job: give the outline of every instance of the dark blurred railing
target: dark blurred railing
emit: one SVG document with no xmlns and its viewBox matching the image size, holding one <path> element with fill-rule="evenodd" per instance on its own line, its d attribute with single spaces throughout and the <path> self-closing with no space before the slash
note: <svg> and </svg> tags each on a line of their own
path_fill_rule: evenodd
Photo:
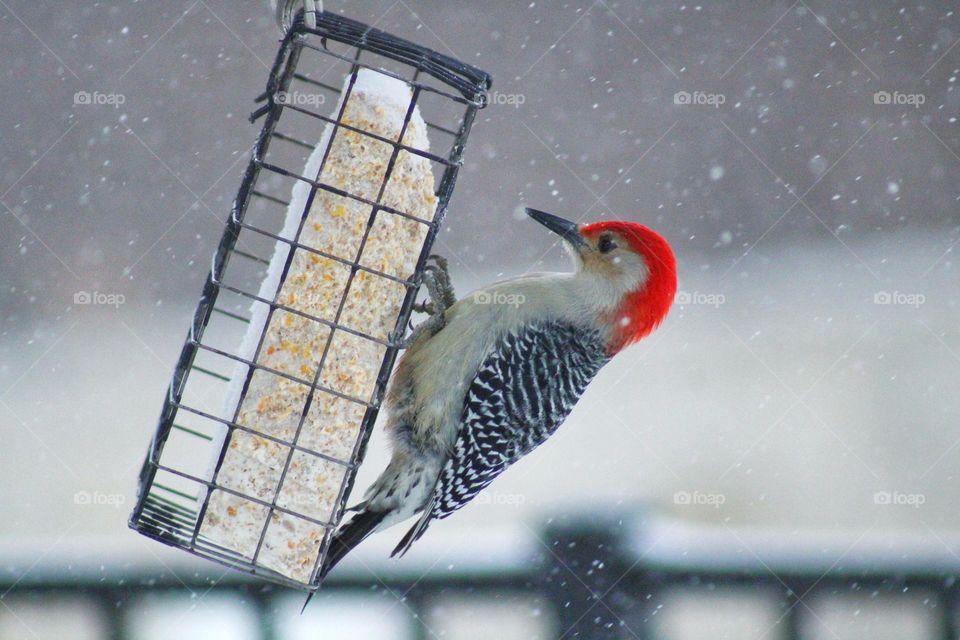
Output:
<svg viewBox="0 0 960 640">
<path fill-rule="evenodd" d="M 455 570 L 430 569 L 429 553 L 393 564 L 345 563 L 344 570 L 333 573 L 321 592 L 368 596 L 379 592 L 402 600 L 415 638 L 434 636 L 424 619 L 431 603 L 445 597 L 533 596 L 543 604 L 555 638 L 652 638 L 656 632 L 654 622 L 669 595 L 687 591 L 718 593 L 739 589 L 771 604 L 776 622 L 765 637 L 799 640 L 814 616 L 811 601 L 848 596 L 900 598 L 922 594 L 932 638 L 957 640 L 955 575 L 960 575 L 960 540 L 935 533 L 913 535 L 873 532 L 847 534 L 779 531 L 692 524 L 657 516 L 621 518 L 579 516 L 552 520 L 539 530 L 527 529 L 525 535 L 457 541 Z M 138 597 L 166 592 L 235 593 L 238 602 L 257 611 L 261 640 L 280 640 L 275 625 L 277 599 L 296 592 L 254 581 L 243 573 L 222 571 L 214 564 L 189 564 L 190 570 L 174 570 L 161 560 L 161 568 L 146 557 L 142 565 L 125 557 L 108 567 L 98 560 L 70 557 L 70 548 L 45 559 L 1 557 L 0 590 L 44 602 L 49 596 L 80 591 L 96 601 L 109 625 L 109 640 L 124 640 L 129 626 L 123 622 Z M 493 544 L 499 547 L 497 560 L 483 559 Z"/>
<path fill-rule="evenodd" d="M 956 605 L 958 596 L 956 578 L 960 573 L 960 540 L 953 536 L 865 532 L 844 534 L 733 528 L 721 525 L 697 526 L 652 517 L 627 523 L 619 519 L 568 520 L 551 526 L 547 536 L 552 542 L 553 563 L 545 585 L 567 638 L 653 637 L 650 623 L 663 603 L 663 596 L 669 589 L 719 591 L 742 587 L 759 597 L 768 596 L 774 602 L 776 622 L 764 637 L 797 640 L 804 638 L 801 629 L 823 625 L 810 605 L 816 599 L 858 595 L 865 601 L 877 595 L 899 598 L 921 594 L 928 596 L 927 613 L 937 631 L 930 637 L 957 640 Z M 624 629 L 617 636 L 605 631 L 612 628 Z"/>
</svg>

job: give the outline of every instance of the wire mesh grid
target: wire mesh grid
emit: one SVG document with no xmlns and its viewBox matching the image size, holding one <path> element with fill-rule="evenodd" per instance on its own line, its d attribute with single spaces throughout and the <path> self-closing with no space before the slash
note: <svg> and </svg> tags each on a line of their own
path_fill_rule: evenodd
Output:
<svg viewBox="0 0 960 640">
<path fill-rule="evenodd" d="M 322 13 L 313 29 L 298 19 L 282 41 L 260 107 L 250 119 L 265 118 L 181 352 L 139 480 L 138 498 L 129 526 L 148 537 L 284 585 L 311 590 L 320 586 L 316 574 L 326 554 L 331 531 L 339 523 L 412 311 L 426 261 L 452 195 L 465 144 L 477 110 L 485 105 L 490 79 L 485 72 L 345 17 Z M 384 136 L 347 121 L 344 113 L 361 69 L 405 82 L 412 95 L 397 136 Z M 351 132 L 372 144 L 389 145 L 389 161 L 376 194 L 361 194 L 321 180 L 334 139 L 341 132 Z M 358 245 L 338 251 L 322 250 L 303 241 L 302 230 L 315 197 L 323 192 L 370 208 Z M 284 313 L 310 324 L 325 342 L 315 368 L 292 373 L 265 365 L 258 357 L 272 318 Z M 322 317 L 280 295 L 296 253 L 302 252 L 344 272 L 345 283 L 333 317 Z M 265 494 L 229 484 L 219 476 L 231 442 L 246 435 L 269 441 L 282 450 L 284 460 L 273 488 Z M 413 274 L 387 273 L 364 259 L 364 248 L 378 219 L 393 215 L 422 228 L 424 240 Z M 297 415 L 287 416 L 287 432 L 277 436 L 238 421 L 243 398 L 256 377 L 271 376 L 300 391 L 303 403 Z M 394 330 L 386 334 L 346 323 L 341 317 L 352 285 L 360 273 L 403 290 Z M 382 199 L 399 157 L 403 152 L 426 160 L 434 177 L 436 206 L 431 220 L 389 205 Z M 241 499 L 261 516 L 262 524 L 253 550 L 231 548 L 205 534 L 203 524 L 213 496 L 219 492 Z M 322 383 L 328 355 L 337 336 L 362 342 L 381 356 L 379 372 L 363 393 Z M 334 452 L 317 450 L 301 438 L 304 425 L 319 397 L 349 406 L 361 418 L 351 447 Z M 308 576 L 293 577 L 263 563 L 262 554 L 277 520 L 292 530 L 300 524 L 321 532 Z M 322 510 L 292 501 L 282 493 L 295 459 L 309 460 L 340 484 L 335 501 Z M 275 294 L 264 298 L 260 289 L 278 242 L 287 247 L 287 255 Z M 296 232 L 288 235 L 281 229 L 297 183 L 310 189 Z M 239 352 L 257 305 L 262 305 L 266 318 L 252 358 Z M 416 108 L 422 116 L 435 152 L 410 144 L 405 135 Z M 321 128 L 331 130 L 316 177 L 302 175 Z M 231 411 L 226 398 L 242 373 L 241 399 Z M 340 87 L 330 77 L 345 80 Z"/>
</svg>

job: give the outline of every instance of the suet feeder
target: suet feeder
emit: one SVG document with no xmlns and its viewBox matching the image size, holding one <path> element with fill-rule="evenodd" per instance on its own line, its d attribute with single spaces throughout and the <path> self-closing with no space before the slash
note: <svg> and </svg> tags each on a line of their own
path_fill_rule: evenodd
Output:
<svg viewBox="0 0 960 640">
<path fill-rule="evenodd" d="M 353 20 L 324 12 L 316 15 L 316 27 L 308 27 L 301 15 L 285 34 L 254 120 L 265 118 L 183 346 L 139 480 L 138 498 L 129 526 L 148 537 L 281 584 L 313 591 L 332 533 L 341 518 L 404 335 L 431 249 L 453 192 L 464 149 L 477 109 L 484 107 L 491 78 L 481 70 Z"/>
</svg>

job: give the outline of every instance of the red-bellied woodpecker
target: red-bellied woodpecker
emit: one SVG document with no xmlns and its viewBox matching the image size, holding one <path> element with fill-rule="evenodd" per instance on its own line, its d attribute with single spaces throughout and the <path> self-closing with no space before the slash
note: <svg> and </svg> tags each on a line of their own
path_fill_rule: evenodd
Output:
<svg viewBox="0 0 960 640">
<path fill-rule="evenodd" d="M 392 378 L 385 406 L 393 451 L 391 462 L 332 540 L 323 576 L 366 536 L 421 513 L 393 552 L 402 555 L 425 531 L 432 520 L 445 518 L 469 502 L 506 468 L 545 441 L 565 419 L 595 374 L 619 351 L 650 333 L 666 316 L 676 290 L 675 260 L 667 242 L 652 230 L 633 222 L 604 221 L 581 225 L 529 208 L 529 216 L 563 238 L 576 266 L 574 273 L 534 274 L 500 282 L 455 302 L 443 262 L 431 265 L 425 277 L 431 296 L 426 330 L 416 331 Z"/>
</svg>

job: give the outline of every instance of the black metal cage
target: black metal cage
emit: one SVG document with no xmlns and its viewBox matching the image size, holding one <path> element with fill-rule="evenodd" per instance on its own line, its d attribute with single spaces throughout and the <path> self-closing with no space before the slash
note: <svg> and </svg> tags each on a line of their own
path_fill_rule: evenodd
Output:
<svg viewBox="0 0 960 640">
<path fill-rule="evenodd" d="M 321 13 L 314 29 L 297 20 L 283 40 L 264 93 L 258 100 L 265 103 L 250 119 L 266 116 L 217 251 L 164 402 L 158 426 L 139 477 L 138 499 L 128 524 L 138 532 L 172 546 L 291 587 L 314 590 L 320 585 L 317 576 L 333 529 L 339 523 L 399 349 L 398 343 L 408 324 L 426 262 L 453 191 L 465 144 L 478 108 L 484 107 L 491 80 L 485 72 L 377 29 L 330 13 Z M 296 432 L 290 441 L 276 440 L 290 451 L 272 499 L 252 496 L 217 481 L 233 433 L 252 431 L 221 409 L 238 362 L 247 368 L 245 386 L 258 370 L 304 385 L 306 396 Z M 394 332 L 388 336 L 370 335 L 361 328 L 341 325 L 338 318 L 320 318 L 277 299 L 264 299 L 257 294 L 277 242 L 287 243 L 290 252 L 306 251 L 349 268 L 347 290 L 357 272 L 390 279 L 405 290 Z M 313 379 L 275 370 L 238 354 L 238 346 L 249 323 L 251 304 L 264 304 L 267 313 L 284 312 L 307 318 L 330 333 Z M 413 95 L 401 131 L 405 130 L 416 104 L 430 134 L 433 152 L 406 145 L 402 133 L 394 141 L 343 122 L 343 108 L 331 116 L 315 107 L 346 102 L 362 68 L 405 82 Z M 369 216 L 358 251 L 353 259 L 329 254 L 279 232 L 295 183 L 307 183 L 310 194 L 300 224 L 306 219 L 314 195 L 320 190 L 369 205 Z M 332 127 L 333 134 L 348 130 L 393 147 L 379 195 L 373 199 L 321 181 L 321 174 L 303 176 L 305 163 L 324 127 Z M 360 260 L 370 229 L 378 215 L 403 216 L 426 226 L 426 237 L 414 275 L 404 278 L 380 272 Z M 339 459 L 298 444 L 301 426 L 315 394 L 332 394 L 357 405 L 364 415 L 352 454 Z M 335 331 L 376 343 L 383 352 L 382 363 L 370 397 L 351 397 L 318 382 Z M 273 514 L 305 522 L 324 531 L 309 580 L 297 580 L 261 564 L 259 556 Z M 293 455 L 319 456 L 342 473 L 338 499 L 328 518 L 313 517 L 277 499 Z M 237 495 L 259 506 L 267 515 L 254 553 L 241 553 L 210 540 L 200 529 L 213 491 Z M 402 151 L 428 160 L 435 179 L 436 210 L 432 220 L 424 220 L 379 201 L 397 158 Z M 299 102 L 287 96 L 299 94 L 315 98 Z M 256 437 L 277 440 L 259 432 Z M 216 467 L 203 469 L 213 459 Z"/>
</svg>

